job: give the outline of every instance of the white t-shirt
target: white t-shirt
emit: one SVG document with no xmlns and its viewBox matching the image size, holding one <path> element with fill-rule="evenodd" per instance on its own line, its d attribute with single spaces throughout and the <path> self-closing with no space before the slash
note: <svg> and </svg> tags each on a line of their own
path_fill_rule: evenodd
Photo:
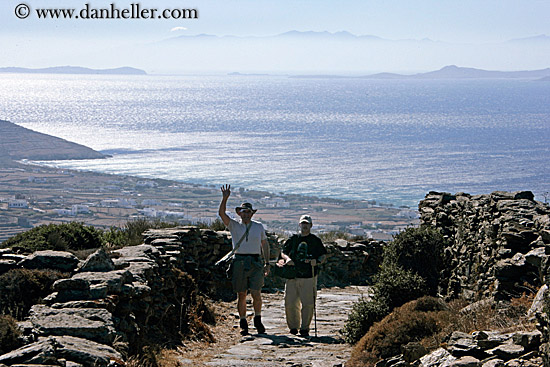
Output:
<svg viewBox="0 0 550 367">
<path fill-rule="evenodd" d="M 236 252 L 238 254 L 261 254 L 261 241 L 267 239 L 264 227 L 260 222 L 255 221 L 251 221 L 251 226 L 248 235 L 244 238 Z M 246 225 L 231 218 L 228 228 L 231 234 L 233 247 L 233 249 L 246 231 Z"/>
</svg>

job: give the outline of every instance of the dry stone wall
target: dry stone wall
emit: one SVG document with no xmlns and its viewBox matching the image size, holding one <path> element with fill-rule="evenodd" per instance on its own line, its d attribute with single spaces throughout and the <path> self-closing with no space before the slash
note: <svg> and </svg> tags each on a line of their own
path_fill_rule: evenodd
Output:
<svg viewBox="0 0 550 367">
<path fill-rule="evenodd" d="M 462 296 L 477 300 L 489 297 L 497 299 L 509 299 L 537 289 L 548 280 L 550 245 L 550 206 L 534 200 L 534 195 L 528 191 L 519 192 L 495 192 L 485 195 L 471 195 L 463 193 L 452 195 L 448 193 L 430 192 L 419 205 L 421 223 L 438 227 L 450 241 L 445 251 L 446 271 L 441 289 L 441 293 L 450 297 Z"/>
<path fill-rule="evenodd" d="M 145 232 L 143 245 L 125 247 L 108 253 L 102 248 L 81 262 L 69 252 L 41 251 L 25 256 L 4 248 L 0 253 L 0 274 L 14 268 L 53 269 L 71 273 L 70 277 L 56 281 L 53 286 L 54 292 L 45 298 L 42 303 L 32 306 L 28 319 L 19 323 L 25 337 L 25 346 L 0 356 L 0 365 L 21 365 L 25 364 L 71 366 L 114 366 L 149 343 L 167 345 L 188 332 L 193 322 L 191 314 L 202 314 L 200 293 L 217 298 L 235 298 L 229 282 L 222 268 L 214 266 L 215 262 L 231 249 L 231 238 L 229 232 L 216 232 L 195 227 L 179 227 L 166 229 L 156 229 Z M 324 264 L 320 279 L 322 285 L 364 284 L 377 270 L 383 244 L 372 240 L 356 243 L 340 242 L 328 244 L 328 261 Z M 270 258 L 273 264 L 279 257 L 282 240 L 270 234 Z M 283 287 L 284 280 L 270 275 L 266 280 L 266 288 Z"/>
</svg>

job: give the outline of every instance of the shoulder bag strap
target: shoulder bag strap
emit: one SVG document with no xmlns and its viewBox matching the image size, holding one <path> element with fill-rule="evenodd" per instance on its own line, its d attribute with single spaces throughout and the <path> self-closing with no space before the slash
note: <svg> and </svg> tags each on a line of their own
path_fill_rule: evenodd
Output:
<svg viewBox="0 0 550 367">
<path fill-rule="evenodd" d="M 230 257 L 233 256 L 238 249 L 245 238 L 248 234 L 252 224 L 252 222 L 250 222 L 247 226 L 245 232 L 239 240 L 233 249 L 229 252 L 223 257 L 215 263 L 215 265 L 219 265 L 221 263 L 225 261 Z"/>
</svg>

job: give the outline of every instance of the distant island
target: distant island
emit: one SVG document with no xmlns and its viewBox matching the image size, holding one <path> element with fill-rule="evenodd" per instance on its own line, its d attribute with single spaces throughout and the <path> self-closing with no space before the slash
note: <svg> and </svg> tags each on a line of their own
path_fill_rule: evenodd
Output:
<svg viewBox="0 0 550 367">
<path fill-rule="evenodd" d="M 0 120 L 0 147 L 0 166 L 12 165 L 15 161 L 24 159 L 33 160 L 55 160 L 78 159 L 87 159 L 106 158 L 106 156 L 88 147 L 56 137 L 34 131 L 4 120 Z"/>
<path fill-rule="evenodd" d="M 90 74 L 113 75 L 146 75 L 147 73 L 143 70 L 130 67 L 124 67 L 109 69 L 92 69 L 83 67 L 69 66 L 56 66 L 58 67 L 38 68 L 38 69 L 14 67 L 8 67 L 0 68 L 0 73 L 17 73 L 40 74 Z"/>
<path fill-rule="evenodd" d="M 522 79 L 537 79 L 550 77 L 550 68 L 527 71 L 494 71 L 472 68 L 460 67 L 453 65 L 449 65 L 435 71 L 410 75 L 391 73 L 383 73 L 361 76 L 316 75 L 300 75 L 290 76 L 293 78 L 353 78 L 376 79 Z"/>
</svg>

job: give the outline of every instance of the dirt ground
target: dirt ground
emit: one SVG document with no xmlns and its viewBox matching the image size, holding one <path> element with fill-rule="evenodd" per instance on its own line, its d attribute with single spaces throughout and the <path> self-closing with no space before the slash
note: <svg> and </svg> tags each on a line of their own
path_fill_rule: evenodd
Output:
<svg viewBox="0 0 550 367">
<path fill-rule="evenodd" d="M 258 335 L 252 325 L 252 311 L 249 303 L 249 315 L 250 335 L 243 337 L 239 334 L 238 319 L 236 312 L 236 303 L 217 303 L 215 307 L 219 317 L 219 321 L 213 332 L 216 339 L 215 343 L 188 342 L 180 350 L 177 359 L 184 366 L 204 367 L 209 366 L 225 367 L 234 366 L 277 366 L 310 367 L 328 367 L 343 366 L 350 356 L 351 346 L 345 343 L 339 331 L 343 327 L 354 302 L 363 296 L 368 297 L 368 287 L 349 286 L 344 288 L 326 288 L 319 290 L 316 308 L 317 336 L 315 334 L 315 321 L 312 321 L 310 337 L 306 338 L 290 334 L 285 320 L 282 292 L 263 294 L 262 320 L 266 328 L 266 334 Z"/>
</svg>

